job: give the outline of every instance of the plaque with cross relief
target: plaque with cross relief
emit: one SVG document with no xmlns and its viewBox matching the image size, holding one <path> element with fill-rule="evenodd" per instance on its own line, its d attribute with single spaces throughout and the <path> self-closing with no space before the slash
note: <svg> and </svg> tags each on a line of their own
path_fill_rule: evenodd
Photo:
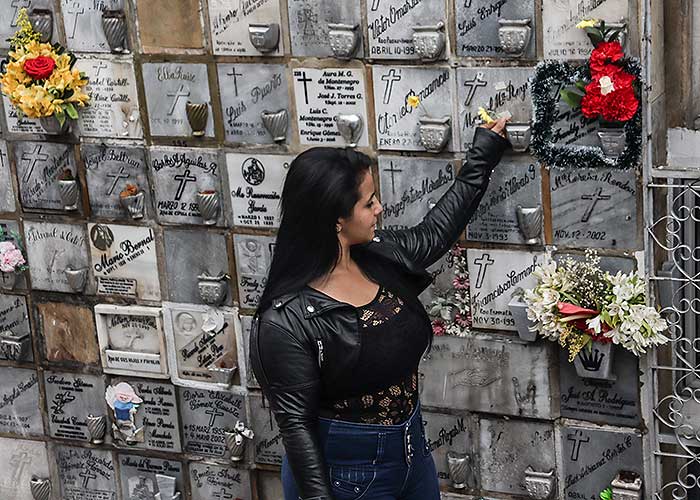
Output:
<svg viewBox="0 0 700 500">
<path fill-rule="evenodd" d="M 82 448 L 65 446 L 57 446 L 53 449 L 59 480 L 60 499 L 65 500 L 116 500 L 116 493 L 115 470 L 112 452 L 108 450 Z"/>
<path fill-rule="evenodd" d="M 48 463 L 47 444 L 42 441 L 35 441 L 24 439 L 15 439 L 0 437 L 0 447 L 3 451 L 3 457 L 6 457 L 4 466 L 0 468 L 0 498 L 16 500 L 35 500 L 29 487 L 32 476 L 46 478 L 50 476 Z"/>
<path fill-rule="evenodd" d="M 119 466 L 119 478 L 124 500 L 137 500 L 144 499 L 149 500 L 157 498 L 164 500 L 178 500 L 164 486 L 172 481 L 175 491 L 182 497 L 184 490 L 183 464 L 177 460 L 146 457 L 136 455 L 118 454 L 116 460 Z M 164 477 L 170 478 L 164 481 Z"/>
<path fill-rule="evenodd" d="M 102 27 L 102 11 L 123 8 L 123 0 L 61 0 L 61 7 L 68 50 L 80 52 L 110 52 L 110 48 L 104 31 Z"/>
<path fill-rule="evenodd" d="M 54 4 L 53 0 L 7 0 L 0 3 L 0 48 L 9 49 L 9 40 L 20 27 L 18 25 L 18 16 L 21 9 L 26 9 L 28 13 L 36 9 L 48 15 L 54 20 L 53 25 L 52 41 L 57 41 L 58 15 L 54 11 Z"/>
<path fill-rule="evenodd" d="M 26 436 L 40 436 L 44 434 L 43 426 L 40 412 L 36 410 L 39 396 L 39 383 L 37 372 L 32 369 L 23 369 L 6 366 L 0 369 L 1 380 L 0 387 L 0 432 Z"/>
<path fill-rule="evenodd" d="M 346 25 L 341 28 L 347 31 L 354 29 L 357 39 L 355 50 L 352 56 L 357 57 L 362 57 L 363 49 L 361 39 L 361 2 L 332 2 L 321 0 L 289 0 L 288 4 L 291 46 L 293 56 L 304 56 L 333 57 L 329 35 L 330 28 L 342 29 L 336 25 Z"/>
<path fill-rule="evenodd" d="M 262 293 L 267 279 L 267 274 L 274 252 L 275 238 L 270 236 L 234 234 L 233 241 L 235 252 L 236 271 L 238 282 L 239 305 L 244 308 L 255 308 Z"/>
</svg>

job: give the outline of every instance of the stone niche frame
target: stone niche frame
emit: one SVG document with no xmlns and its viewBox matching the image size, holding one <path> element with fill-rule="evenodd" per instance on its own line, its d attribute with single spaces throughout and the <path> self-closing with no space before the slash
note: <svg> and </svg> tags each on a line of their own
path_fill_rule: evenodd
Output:
<svg viewBox="0 0 700 500">
<path fill-rule="evenodd" d="M 248 392 L 247 387 L 248 379 L 246 349 L 246 343 L 244 343 L 242 326 L 238 307 L 221 307 L 217 309 L 223 313 L 226 318 L 230 318 L 233 324 L 227 328 L 233 328 L 235 355 L 236 353 L 237 377 L 235 373 L 233 378 L 239 382 L 228 385 L 223 383 L 203 381 L 182 377 L 179 372 L 178 355 L 178 347 L 176 342 L 174 326 L 175 316 L 178 312 L 205 313 L 210 307 L 205 305 L 164 302 L 162 311 L 165 337 L 167 345 L 167 355 L 171 373 L 170 377 L 174 385 L 191 388 L 197 388 L 218 391 L 225 390 L 237 395 L 245 396 Z"/>
<path fill-rule="evenodd" d="M 165 336 L 163 329 L 162 308 L 139 306 L 120 306 L 108 304 L 98 304 L 94 307 L 100 353 L 101 365 L 105 373 L 134 377 L 140 377 L 166 379 L 170 377 L 168 367 Z M 111 348 L 109 337 L 108 317 L 116 315 L 129 316 L 142 316 L 154 318 L 158 335 L 159 353 L 151 353 L 121 350 Z M 126 360 L 116 367 L 106 359 L 108 354 L 121 354 L 132 359 L 132 361 Z M 130 364 L 139 363 L 139 361 L 152 362 L 157 361 L 157 369 L 147 370 L 126 365 Z"/>
</svg>

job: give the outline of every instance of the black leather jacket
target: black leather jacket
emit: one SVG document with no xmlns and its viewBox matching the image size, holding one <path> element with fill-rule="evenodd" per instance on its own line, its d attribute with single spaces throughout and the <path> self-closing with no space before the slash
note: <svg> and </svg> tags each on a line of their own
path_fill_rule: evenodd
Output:
<svg viewBox="0 0 700 500">
<path fill-rule="evenodd" d="M 299 292 L 276 298 L 272 306 L 254 318 L 251 331 L 250 354 L 252 368 L 273 411 L 281 433 L 288 460 L 302 500 L 332 500 L 332 495 L 325 463 L 315 430 L 321 393 L 343 378 L 351 376 L 360 351 L 360 338 L 356 309 L 351 305 L 333 300 L 305 286 Z M 425 269 L 442 257 L 457 240 L 476 209 L 485 191 L 492 171 L 510 144 L 505 138 L 485 128 L 477 128 L 472 146 L 455 182 L 419 224 L 409 229 L 393 231 L 387 230 L 376 231 L 374 241 L 352 248 L 352 256 L 368 276 L 398 293 L 413 306 L 420 307 L 417 297 L 430 283 L 431 279 Z M 421 308 L 425 322 L 429 321 L 426 312 Z"/>
</svg>

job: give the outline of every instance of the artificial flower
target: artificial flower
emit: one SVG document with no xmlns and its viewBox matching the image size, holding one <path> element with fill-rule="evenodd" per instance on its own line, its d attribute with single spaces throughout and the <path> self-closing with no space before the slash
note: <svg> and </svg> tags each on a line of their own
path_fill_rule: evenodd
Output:
<svg viewBox="0 0 700 500">
<path fill-rule="evenodd" d="M 36 80 L 43 80 L 51 76 L 56 66 L 56 62 L 52 57 L 42 56 L 24 60 L 23 67 L 24 71 L 31 77 Z"/>
<path fill-rule="evenodd" d="M 490 115 L 483 107 L 479 107 L 478 110 L 478 114 L 480 118 L 483 122 L 487 124 L 491 123 L 495 121 Z"/>
<path fill-rule="evenodd" d="M 591 53 L 589 65 L 590 63 L 591 75 L 594 77 L 603 70 L 604 66 L 622 59 L 624 54 L 622 47 L 618 41 L 614 41 L 610 42 L 600 42 Z"/>
<path fill-rule="evenodd" d="M 600 91 L 603 96 L 605 96 L 609 94 L 615 90 L 615 87 L 612 78 L 608 76 L 604 76 L 599 79 Z"/>
<path fill-rule="evenodd" d="M 415 108 L 414 109 L 418 107 L 420 103 L 420 100 L 418 96 L 411 94 L 413 95 L 409 95 L 406 99 L 407 104 L 413 108 Z"/>
<path fill-rule="evenodd" d="M 595 27 L 599 24 L 599 20 L 595 19 L 586 19 L 579 22 L 576 26 L 576 28 L 581 29 Z"/>
</svg>

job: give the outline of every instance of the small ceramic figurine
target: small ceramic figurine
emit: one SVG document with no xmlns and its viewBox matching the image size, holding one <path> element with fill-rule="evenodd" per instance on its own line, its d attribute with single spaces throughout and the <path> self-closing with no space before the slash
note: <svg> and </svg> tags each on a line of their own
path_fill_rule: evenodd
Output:
<svg viewBox="0 0 700 500">
<path fill-rule="evenodd" d="M 115 422 L 112 426 L 115 438 L 124 441 L 128 444 L 132 445 L 144 440 L 144 436 L 143 427 L 137 428 L 135 421 L 135 416 L 138 410 L 139 406 L 143 401 L 129 384 L 125 382 L 121 382 L 113 386 L 107 387 L 105 397 L 107 403 L 114 413 Z"/>
</svg>

